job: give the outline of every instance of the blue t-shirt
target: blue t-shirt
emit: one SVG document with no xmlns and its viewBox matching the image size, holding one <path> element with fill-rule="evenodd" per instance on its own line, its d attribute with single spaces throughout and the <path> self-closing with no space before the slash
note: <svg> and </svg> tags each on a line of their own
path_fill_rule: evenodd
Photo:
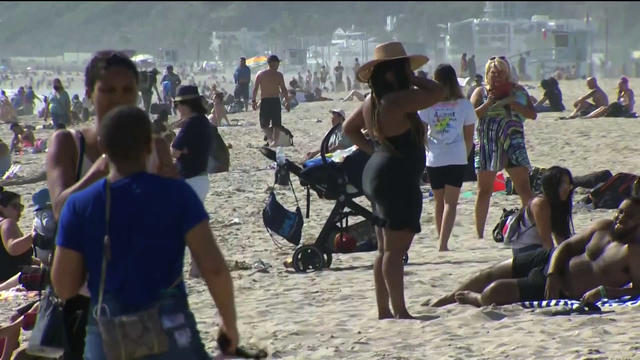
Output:
<svg viewBox="0 0 640 360">
<path fill-rule="evenodd" d="M 238 66 L 235 71 L 234 74 L 234 81 L 236 84 L 241 80 L 245 80 L 246 83 L 250 82 L 251 72 L 250 68 L 249 67 L 245 65 L 246 66 Z"/>
<path fill-rule="evenodd" d="M 186 233 L 208 217 L 206 210 L 191 187 L 182 180 L 166 178 L 143 172 L 117 181 L 111 185 L 110 235 L 111 241 L 111 258 L 108 263 L 104 294 L 112 294 L 125 304 L 132 306 L 143 306 L 155 302 L 160 292 L 172 285 L 182 273 Z M 83 257 L 88 276 L 88 286 L 92 296 L 96 301 L 99 290 L 105 227 L 105 180 L 103 179 L 70 196 L 64 206 L 60 217 L 56 241 L 57 245 L 80 253 Z"/>
<path fill-rule="evenodd" d="M 188 151 L 180 155 L 177 160 L 177 164 L 180 176 L 186 179 L 206 173 L 209 159 L 209 151 L 211 150 L 212 134 L 212 125 L 204 115 L 198 114 L 187 119 L 184 125 L 177 135 L 172 144 L 173 149 L 182 151 L 186 149 Z"/>
</svg>

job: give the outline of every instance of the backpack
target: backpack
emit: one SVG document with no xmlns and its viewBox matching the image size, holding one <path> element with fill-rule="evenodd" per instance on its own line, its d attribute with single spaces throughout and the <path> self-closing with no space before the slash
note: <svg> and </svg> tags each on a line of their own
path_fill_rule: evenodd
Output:
<svg viewBox="0 0 640 360">
<path fill-rule="evenodd" d="M 529 171 L 529 179 L 531 191 L 535 194 L 541 194 L 543 190 L 542 187 L 542 178 L 547 168 L 533 167 Z M 505 178 L 505 190 L 507 195 L 517 195 L 517 192 L 510 177 Z"/>
<path fill-rule="evenodd" d="M 502 230 L 503 240 L 505 245 L 513 246 L 518 240 L 521 234 L 526 232 L 535 227 L 535 223 L 533 221 L 528 227 L 524 228 L 522 227 L 525 214 L 525 212 L 523 209 L 519 209 L 508 217 L 504 226 Z"/>
<path fill-rule="evenodd" d="M 622 201 L 631 195 L 634 181 L 638 180 L 638 176 L 630 173 L 618 173 L 602 184 L 594 188 L 589 195 L 594 207 L 597 208 L 616 209 Z"/>
<path fill-rule="evenodd" d="M 503 212 L 498 222 L 494 228 L 492 232 L 494 241 L 501 243 L 506 241 L 504 236 L 505 232 L 505 228 L 510 219 L 512 223 L 516 219 L 512 217 L 520 212 L 519 208 L 515 208 L 509 209 L 503 208 Z"/>
</svg>

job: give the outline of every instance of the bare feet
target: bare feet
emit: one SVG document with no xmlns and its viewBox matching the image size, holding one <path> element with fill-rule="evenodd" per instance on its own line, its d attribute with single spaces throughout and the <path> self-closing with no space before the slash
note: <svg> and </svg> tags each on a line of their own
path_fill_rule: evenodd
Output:
<svg viewBox="0 0 640 360">
<path fill-rule="evenodd" d="M 470 291 L 459 291 L 455 293 L 455 300 L 460 304 L 469 304 L 478 307 L 482 307 L 481 298 L 481 294 Z"/>
<path fill-rule="evenodd" d="M 413 320 L 417 319 L 407 312 L 406 312 L 399 314 L 394 317 L 397 319 L 406 319 Z"/>
<path fill-rule="evenodd" d="M 394 318 L 394 315 L 392 314 L 390 310 L 386 311 L 379 311 L 378 318 L 379 320 L 388 319 Z"/>
<path fill-rule="evenodd" d="M 443 247 L 441 246 L 439 249 L 440 252 L 450 251 L 447 246 Z"/>
</svg>

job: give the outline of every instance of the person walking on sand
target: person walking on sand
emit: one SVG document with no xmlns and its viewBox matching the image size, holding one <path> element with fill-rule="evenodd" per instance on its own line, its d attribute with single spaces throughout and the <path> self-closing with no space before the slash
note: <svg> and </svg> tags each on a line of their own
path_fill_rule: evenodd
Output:
<svg viewBox="0 0 640 360">
<path fill-rule="evenodd" d="M 509 64 L 503 56 L 490 58 L 485 67 L 486 87 L 480 87 L 475 90 L 470 100 L 474 106 L 478 119 L 475 161 L 478 185 L 478 191 L 475 207 L 475 218 L 477 235 L 481 240 L 484 236 L 484 230 L 495 179 L 497 172 L 505 169 L 513 181 L 514 186 L 521 199 L 522 207 L 526 207 L 533 195 L 529 181 L 529 170 L 530 164 L 525 145 L 524 132 L 524 124 L 525 118 L 536 119 L 537 115 L 527 91 L 520 85 L 514 82 L 512 78 Z"/>
<path fill-rule="evenodd" d="M 50 114 L 55 129 L 64 129 L 70 123 L 71 117 L 71 103 L 69 95 L 64 88 L 60 79 L 57 78 L 53 80 L 53 93 L 49 96 L 47 106 L 45 106 L 45 110 L 44 121 L 46 122 Z"/>
<path fill-rule="evenodd" d="M 245 107 L 245 113 L 248 109 L 249 97 L 249 88 L 251 77 L 251 70 L 246 64 L 246 58 L 241 56 L 239 64 L 234 73 L 234 81 L 236 85 L 234 92 L 234 97 L 237 99 L 242 99 Z"/>
<path fill-rule="evenodd" d="M 136 66 L 127 55 L 116 51 L 106 50 L 95 54 L 87 66 L 85 72 L 85 94 L 95 106 L 96 117 L 95 126 L 76 130 L 61 130 L 54 132 L 49 142 L 46 162 L 47 180 L 54 215 L 57 220 L 67 199 L 74 193 L 89 186 L 108 174 L 109 164 L 104 154 L 104 150 L 98 145 L 98 130 L 104 116 L 111 110 L 120 105 L 128 105 L 135 106 L 138 96 L 138 88 L 139 74 Z M 89 304 L 88 291 L 84 288 L 79 294 L 65 301 L 65 320 L 67 337 L 71 348 L 64 354 L 64 358 L 75 359 L 82 358 Z M 154 173 L 169 177 L 179 177 L 170 155 L 168 144 L 161 138 L 155 136 L 152 156 L 149 160 L 149 167 Z"/>
<path fill-rule="evenodd" d="M 374 59 L 362 65 L 357 73 L 357 80 L 368 84 L 372 92 L 343 125 L 343 130 L 353 143 L 371 156 L 364 169 L 362 182 L 364 193 L 372 203 L 378 243 L 378 253 L 374 262 L 374 280 L 379 319 L 392 318 L 413 318 L 406 308 L 404 296 L 403 257 L 409 249 L 415 234 L 421 232 L 420 219 L 422 211 L 422 194 L 420 188 L 420 182 L 425 167 L 424 126 L 416 112 L 443 100 L 445 90 L 436 82 L 414 76 L 413 72 L 427 62 L 428 58 L 422 55 L 408 56 L 401 42 L 389 42 L 378 45 L 374 51 Z M 365 128 L 374 141 L 373 145 L 361 132 Z"/>
<path fill-rule="evenodd" d="M 56 240 L 57 247 L 53 261 L 51 280 L 56 293 L 64 300 L 77 295 L 86 277 L 91 295 L 89 316 L 86 332 L 84 359 L 104 359 L 105 334 L 99 324 L 100 316 L 113 318 L 147 310 L 155 306 L 162 322 L 156 330 L 165 334 L 169 338 L 167 351 L 148 355 L 144 359 L 209 359 L 196 324 L 196 320 L 190 309 L 182 273 L 185 246 L 194 254 L 221 318 L 220 332 L 230 340 L 229 354 L 235 353 L 238 337 L 232 279 L 222 254 L 209 227 L 209 217 L 203 205 L 189 185 L 180 180 L 161 177 L 147 172 L 147 159 L 152 153 L 151 121 L 143 110 L 132 106 L 121 106 L 111 111 L 102 119 L 98 132 L 98 140 L 105 151 L 109 170 L 107 176 L 68 198 L 61 212 Z"/>
<path fill-rule="evenodd" d="M 444 100 L 419 112 L 420 117 L 427 127 L 427 151 L 426 168 L 434 195 L 435 201 L 435 218 L 436 230 L 439 237 L 439 251 L 448 251 L 448 241 L 451 234 L 456 216 L 456 210 L 465 172 L 473 145 L 474 128 L 477 121 L 474 107 L 464 96 L 457 80 L 457 75 L 454 68 L 447 64 L 440 64 L 434 72 L 434 80 L 441 84 L 445 89 L 446 94 Z"/>
<path fill-rule="evenodd" d="M 276 55 L 270 55 L 267 60 L 268 65 L 268 69 L 262 70 L 256 75 L 252 97 L 252 108 L 257 111 L 257 94 L 259 89 L 261 94 L 259 118 L 260 122 L 260 126 L 267 138 L 269 146 L 275 146 L 278 142 L 282 126 L 280 96 L 284 97 L 285 103 L 285 108 L 288 112 L 290 108 L 288 93 L 285 85 L 283 73 L 278 71 L 280 60 Z"/>
</svg>

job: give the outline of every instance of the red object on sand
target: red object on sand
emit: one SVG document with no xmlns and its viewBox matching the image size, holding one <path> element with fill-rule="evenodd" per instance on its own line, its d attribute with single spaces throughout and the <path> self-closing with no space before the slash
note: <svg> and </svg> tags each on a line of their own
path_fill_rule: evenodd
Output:
<svg viewBox="0 0 640 360">
<path fill-rule="evenodd" d="M 505 180 L 504 176 L 502 172 L 498 172 L 494 181 L 493 190 L 493 192 L 506 191 Z"/>
<path fill-rule="evenodd" d="M 334 247 L 337 252 L 352 252 L 356 250 L 357 246 L 357 239 L 353 236 L 347 233 L 337 233 L 334 239 Z"/>
</svg>

